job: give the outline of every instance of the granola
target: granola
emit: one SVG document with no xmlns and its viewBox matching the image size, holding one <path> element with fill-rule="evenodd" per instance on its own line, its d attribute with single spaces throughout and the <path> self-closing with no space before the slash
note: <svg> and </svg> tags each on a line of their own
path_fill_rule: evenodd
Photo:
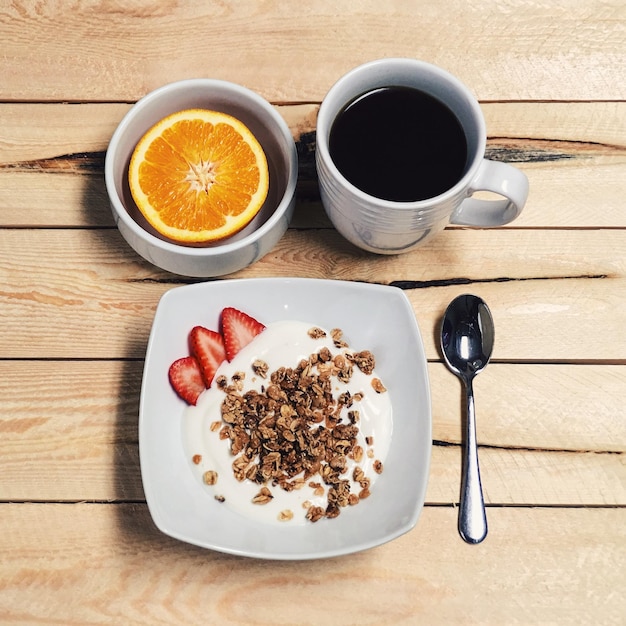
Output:
<svg viewBox="0 0 626 626">
<path fill-rule="evenodd" d="M 210 485 L 214 485 L 217 483 L 218 477 L 218 473 L 213 470 L 209 470 L 204 473 L 203 478 L 205 484 Z"/>
<path fill-rule="evenodd" d="M 226 395 L 221 406 L 221 416 L 225 425 L 220 431 L 220 438 L 230 439 L 230 450 L 233 457 L 232 470 L 238 482 L 249 480 L 262 486 L 252 500 L 253 504 L 266 505 L 273 497 L 271 489 L 280 489 L 289 492 L 300 489 L 306 482 L 316 496 L 326 495 L 326 507 L 309 505 L 306 516 L 310 521 L 337 517 L 344 506 L 353 506 L 369 495 L 369 481 L 360 468 L 356 467 L 353 477 L 360 487 L 359 493 L 351 492 L 350 481 L 345 477 L 349 460 L 361 464 L 365 450 L 357 443 L 359 432 L 359 410 L 352 408 L 355 399 L 347 390 L 335 397 L 333 392 L 334 378 L 344 383 L 350 382 L 355 364 L 363 373 L 372 373 L 375 363 L 374 355 L 368 351 L 356 353 L 342 352 L 334 354 L 326 345 L 293 367 L 280 367 L 270 373 L 267 363 L 257 358 L 251 365 L 252 375 L 258 375 L 269 382 L 259 390 L 242 391 L 246 372 L 238 372 L 229 380 L 222 376 L 216 382 Z M 332 329 L 331 334 L 333 344 L 339 349 L 348 348 L 340 329 Z M 327 335 L 321 328 L 314 327 L 307 332 L 312 339 Z M 381 383 L 374 388 L 380 393 L 386 391 Z M 382 463 L 377 462 L 376 473 L 382 472 Z M 347 412 L 347 421 L 342 419 L 344 408 Z"/>
</svg>

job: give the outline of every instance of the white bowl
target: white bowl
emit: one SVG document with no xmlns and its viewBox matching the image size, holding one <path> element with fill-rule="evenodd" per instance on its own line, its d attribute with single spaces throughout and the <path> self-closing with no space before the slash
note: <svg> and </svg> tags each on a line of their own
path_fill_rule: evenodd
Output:
<svg viewBox="0 0 626 626">
<path fill-rule="evenodd" d="M 214 277 L 235 272 L 255 262 L 271 250 L 286 231 L 295 207 L 295 192 L 298 170 L 297 153 L 293 137 L 287 125 L 271 104 L 252 91 L 230 82 L 210 79 L 191 79 L 168 84 L 146 95 L 133 106 L 122 120 L 111 138 L 105 159 L 105 183 L 115 221 L 123 237 L 138 254 L 160 268 L 177 274 L 195 277 Z M 159 235 L 145 220 L 133 201 L 128 184 L 128 169 L 132 153 L 139 139 L 157 122 L 172 113 L 189 108 L 206 108 L 231 114 L 243 122 L 259 140 L 267 156 L 270 173 L 270 185 L 267 200 L 259 213 L 250 224 L 237 234 L 220 242 L 200 247 L 178 244 Z"/>
<path fill-rule="evenodd" d="M 430 398 L 426 361 L 422 341 L 412 308 L 404 293 L 399 288 L 352 282 L 291 278 L 214 281 L 176 288 L 164 294 L 158 305 L 147 349 L 140 403 L 139 440 L 142 479 L 149 510 L 156 525 L 163 533 L 189 543 L 232 554 L 271 559 L 310 559 L 342 555 L 373 547 L 398 537 L 415 526 L 424 503 L 429 471 L 432 436 Z M 264 324 L 282 320 L 301 320 L 329 328 L 341 328 L 347 341 L 354 350 L 370 349 L 376 356 L 376 369 L 388 390 L 392 405 L 393 425 L 390 449 L 384 463 L 385 469 L 373 486 L 371 496 L 356 506 L 343 509 L 339 517 L 302 525 L 284 526 L 252 521 L 215 500 L 194 474 L 190 460 L 185 454 L 182 423 L 186 405 L 176 395 L 167 381 L 168 367 L 175 359 L 188 354 L 187 332 L 198 323 L 216 329 L 220 312 L 227 305 L 246 311 Z"/>
</svg>

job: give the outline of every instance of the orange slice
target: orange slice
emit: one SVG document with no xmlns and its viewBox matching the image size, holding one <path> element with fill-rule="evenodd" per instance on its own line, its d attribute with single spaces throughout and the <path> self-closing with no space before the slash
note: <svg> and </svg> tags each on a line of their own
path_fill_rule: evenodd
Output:
<svg viewBox="0 0 626 626">
<path fill-rule="evenodd" d="M 131 158 L 129 169 L 129 185 L 135 203 L 150 224 L 161 234 L 175 241 L 187 243 L 202 243 L 220 240 L 236 233 L 248 224 L 262 207 L 268 192 L 269 180 L 267 161 L 262 147 L 252 133 L 242 122 L 227 114 L 203 109 L 190 109 L 171 114 L 152 127 L 139 141 Z"/>
</svg>

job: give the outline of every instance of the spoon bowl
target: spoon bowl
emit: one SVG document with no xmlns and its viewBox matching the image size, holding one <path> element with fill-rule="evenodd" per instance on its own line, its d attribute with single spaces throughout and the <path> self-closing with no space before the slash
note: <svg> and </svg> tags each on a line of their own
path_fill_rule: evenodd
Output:
<svg viewBox="0 0 626 626">
<path fill-rule="evenodd" d="M 493 352 L 494 338 L 494 326 L 490 311 L 485 302 L 480 297 L 466 294 L 457 297 L 449 305 L 444 316 L 442 331 L 442 349 L 448 366 L 458 375 L 465 379 L 472 378 L 485 368 Z"/>
<path fill-rule="evenodd" d="M 482 541 L 487 536 L 487 523 L 478 460 L 473 390 L 473 378 L 488 365 L 492 353 L 494 342 L 494 328 L 492 316 L 486 303 L 479 297 L 469 294 L 457 296 L 449 305 L 444 315 L 441 331 L 441 347 L 447 365 L 465 384 L 467 415 L 461 493 L 459 511 L 459 532 L 464 540 L 474 544 Z"/>
</svg>

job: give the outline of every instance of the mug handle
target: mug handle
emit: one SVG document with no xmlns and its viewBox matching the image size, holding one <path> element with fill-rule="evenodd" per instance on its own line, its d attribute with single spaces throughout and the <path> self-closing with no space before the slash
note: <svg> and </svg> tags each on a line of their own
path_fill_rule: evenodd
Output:
<svg viewBox="0 0 626 626">
<path fill-rule="evenodd" d="M 489 191 L 503 196 L 503 200 L 485 200 L 468 197 L 459 205 L 450 218 L 450 223 L 460 225 L 487 227 L 501 226 L 512 221 L 519 215 L 527 200 L 529 185 L 527 176 L 521 171 L 515 167 L 505 163 L 483 159 L 475 177 L 471 182 L 468 191 L 468 196 L 478 191 Z"/>
</svg>

